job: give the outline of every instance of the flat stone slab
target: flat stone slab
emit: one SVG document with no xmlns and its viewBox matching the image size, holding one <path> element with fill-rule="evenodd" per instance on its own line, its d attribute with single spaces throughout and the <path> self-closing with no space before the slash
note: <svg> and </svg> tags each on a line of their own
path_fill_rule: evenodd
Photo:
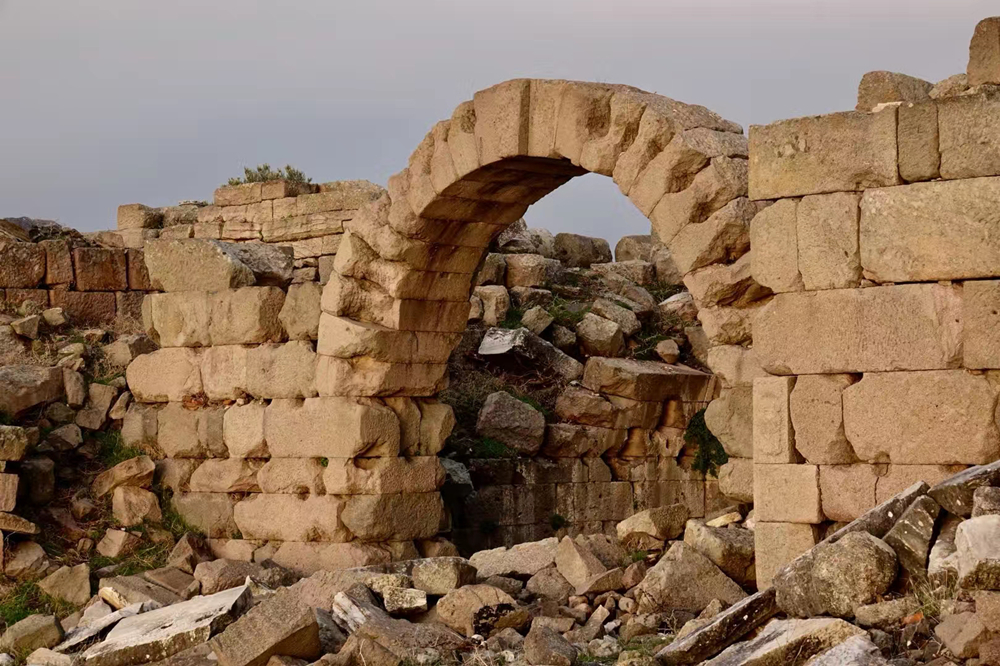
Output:
<svg viewBox="0 0 1000 666">
<path fill-rule="evenodd" d="M 952 514 L 965 517 L 970 517 L 974 506 L 973 496 L 976 489 L 985 486 L 992 486 L 1000 481 L 1000 460 L 989 464 L 969 468 L 929 489 L 927 492 L 939 505 Z"/>
<path fill-rule="evenodd" d="M 712 660 L 705 662 L 705 666 L 743 666 L 749 664 L 764 666 L 797 663 L 805 663 L 811 656 L 822 653 L 854 636 L 865 635 L 864 631 L 843 620 L 834 618 L 773 620 L 752 640 L 731 646 Z"/>
<path fill-rule="evenodd" d="M 204 643 L 231 623 L 249 606 L 252 594 L 247 586 L 240 586 L 213 595 L 196 597 L 188 601 L 126 618 L 118 623 L 103 642 L 87 650 L 82 656 L 82 662 L 88 666 L 125 666 L 164 659 L 183 650 Z"/>
</svg>

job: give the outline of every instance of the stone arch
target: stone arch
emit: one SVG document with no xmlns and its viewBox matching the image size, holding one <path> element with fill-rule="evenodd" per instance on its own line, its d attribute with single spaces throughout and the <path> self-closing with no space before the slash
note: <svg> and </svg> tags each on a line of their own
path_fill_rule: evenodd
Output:
<svg viewBox="0 0 1000 666">
<path fill-rule="evenodd" d="M 574 177 L 590 172 L 612 177 L 619 188 L 651 222 L 654 235 L 669 248 L 696 302 L 710 345 L 737 345 L 749 342 L 749 301 L 760 295 L 749 273 L 749 223 L 758 208 L 747 199 L 747 143 L 741 127 L 706 109 L 627 86 L 557 80 L 514 79 L 477 92 L 471 101 L 460 103 L 450 118 L 436 124 L 412 154 L 407 167 L 389 179 L 388 191 L 349 222 L 323 297 L 318 346 L 317 388 L 321 396 L 430 397 L 446 385 L 448 357 L 466 327 L 472 276 L 490 243 L 504 228 L 524 215 L 529 206 Z"/>
</svg>

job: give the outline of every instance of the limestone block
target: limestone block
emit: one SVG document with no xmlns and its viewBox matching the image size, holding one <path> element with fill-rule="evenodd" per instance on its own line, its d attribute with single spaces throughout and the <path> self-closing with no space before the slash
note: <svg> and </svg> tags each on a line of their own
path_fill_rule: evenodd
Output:
<svg viewBox="0 0 1000 666">
<path fill-rule="evenodd" d="M 899 170 L 901 178 L 908 182 L 926 181 L 939 177 L 941 157 L 939 149 L 939 119 L 938 104 L 931 102 L 902 104 L 898 110 L 898 129 L 897 133 Z"/>
<path fill-rule="evenodd" d="M 754 474 L 754 506 L 757 519 L 764 522 L 786 522 L 820 524 L 825 518 L 821 508 L 819 475 L 819 469 L 816 465 L 798 464 L 760 464 L 755 461 Z"/>
<path fill-rule="evenodd" d="M 806 375 L 797 378 L 790 400 L 791 418 L 795 436 L 795 448 L 806 461 L 813 464 L 845 464 L 854 462 L 856 458 L 854 451 L 847 439 L 844 428 L 842 400 L 842 392 L 854 382 L 850 375 Z"/>
<path fill-rule="evenodd" d="M 266 404 L 260 401 L 255 401 L 242 405 L 232 405 L 225 410 L 223 422 L 223 439 L 230 458 L 268 458 L 269 454 L 265 438 L 264 422 L 265 418 Z"/>
<path fill-rule="evenodd" d="M 285 298 L 284 292 L 276 287 L 250 287 L 219 292 L 209 296 L 209 308 L 211 313 L 209 329 L 209 336 L 213 345 L 255 344 L 267 342 L 280 342 L 284 337 L 284 331 L 278 316 L 282 309 Z"/>
<path fill-rule="evenodd" d="M 28 289 L 37 287 L 45 279 L 46 269 L 46 253 L 44 248 L 37 244 L 7 241 L 6 239 L 0 242 L 0 284 L 0 288 L 19 288 Z"/>
<path fill-rule="evenodd" d="M 247 392 L 247 360 L 249 348 L 239 345 L 227 345 L 205 348 L 199 351 L 202 376 L 205 394 L 212 400 L 233 400 L 241 397 Z"/>
<path fill-rule="evenodd" d="M 163 347 L 193 347 L 210 346 L 212 343 L 209 332 L 211 317 L 210 296 L 208 292 L 189 291 L 148 294 L 144 299 L 142 309 L 145 329 L 150 338 Z"/>
<path fill-rule="evenodd" d="M 764 369 L 772 374 L 826 374 L 852 372 L 935 369 L 958 367 L 961 353 L 961 290 L 957 287 L 931 284 L 914 284 L 873 288 L 780 294 L 760 309 L 754 320 L 754 350 Z"/>
<path fill-rule="evenodd" d="M 841 289 L 859 287 L 861 278 L 861 264 L 858 242 L 859 210 L 860 195 L 853 193 L 832 193 L 834 194 L 806 196 L 797 204 L 796 223 L 798 267 L 805 289 L 811 291 L 823 289 Z M 757 251 L 755 246 L 754 257 Z"/>
<path fill-rule="evenodd" d="M 258 470 L 263 466 L 261 461 L 234 458 L 232 459 L 215 459 L 205 460 L 192 474 L 189 481 L 189 487 L 192 492 L 238 493 L 260 492 L 261 488 L 258 483 L 257 478 Z"/>
<path fill-rule="evenodd" d="M 200 393 L 203 389 L 198 353 L 192 349 L 180 348 L 165 348 L 137 357 L 127 368 L 126 377 L 129 388 L 136 400 L 140 402 L 158 402 L 181 401 L 190 396 Z"/>
<path fill-rule="evenodd" d="M 721 305 L 742 306 L 770 295 L 771 290 L 758 284 L 751 275 L 751 254 L 747 254 L 730 265 L 716 264 L 688 273 L 682 280 L 699 307 Z"/>
<path fill-rule="evenodd" d="M 324 468 L 323 462 L 328 459 L 304 458 L 276 458 L 268 461 L 257 472 L 256 479 L 262 492 L 268 494 L 308 494 L 319 495 L 326 494 L 323 478 Z"/>
<path fill-rule="evenodd" d="M 234 507 L 233 518 L 244 538 L 289 541 L 345 542 L 350 540 L 350 533 L 340 518 L 346 503 L 340 498 L 332 496 L 303 496 L 288 494 L 254 494 L 238 502 Z"/>
<path fill-rule="evenodd" d="M 322 287 L 317 283 L 310 282 L 290 285 L 279 314 L 278 319 L 285 330 L 289 339 L 315 340 L 318 336 L 319 323 L 321 311 L 321 304 Z"/>
<path fill-rule="evenodd" d="M 225 457 L 228 453 L 223 440 L 224 409 L 217 407 L 209 407 L 192 410 L 185 408 L 184 403 L 172 402 L 157 412 L 157 443 L 167 456 L 175 458 L 194 458 Z"/>
<path fill-rule="evenodd" d="M 749 385 L 735 388 L 723 389 L 718 397 L 709 404 L 704 413 L 705 425 L 719 439 L 728 455 L 735 457 L 750 458 L 754 457 L 754 415 L 753 390 Z"/>
<path fill-rule="evenodd" d="M 161 210 L 149 207 L 142 204 L 123 204 L 118 206 L 117 213 L 117 230 L 132 229 L 155 229 L 160 227 L 164 221 L 164 215 Z"/>
<path fill-rule="evenodd" d="M 456 423 L 453 410 L 450 405 L 435 401 L 423 400 L 417 402 L 421 417 L 419 435 L 419 445 L 415 448 L 400 451 L 405 455 L 412 456 L 429 456 L 436 455 L 442 450 Z"/>
<path fill-rule="evenodd" d="M 80 247 L 73 250 L 73 259 L 76 282 L 76 286 L 79 291 L 119 291 L 128 289 L 127 274 L 127 262 L 125 250 L 116 248 Z"/>
<path fill-rule="evenodd" d="M 341 516 L 343 523 L 354 537 L 363 541 L 406 540 L 433 536 L 439 531 L 444 514 L 444 505 L 438 492 L 429 493 L 378 495 L 353 495 L 347 499 Z"/>
<path fill-rule="evenodd" d="M 619 324 L 611 320 L 590 312 L 587 312 L 576 326 L 576 332 L 582 352 L 587 356 L 596 357 L 613 357 L 623 355 L 625 342 L 624 334 Z"/>
<path fill-rule="evenodd" d="M 700 224 L 687 225 L 669 242 L 673 261 L 682 275 L 713 263 L 734 260 L 746 253 L 750 246 L 749 232 L 752 220 L 758 211 L 758 205 L 751 202 L 744 196 L 731 201 Z"/>
<path fill-rule="evenodd" d="M 231 495 L 223 493 L 175 493 L 171 501 L 175 510 L 190 525 L 209 537 L 231 538 L 239 529 L 233 519 L 233 512 L 235 501 Z"/>
<path fill-rule="evenodd" d="M 466 329 L 470 303 L 465 298 L 462 302 L 446 301 L 435 301 L 393 298 L 369 283 L 340 275 L 333 271 L 324 291 L 321 303 L 324 312 L 337 316 L 349 317 L 399 330 L 418 331 L 460 332 Z"/>
<path fill-rule="evenodd" d="M 541 455 L 552 458 L 576 458 L 585 456 L 596 457 L 601 455 L 610 450 L 616 450 L 625 443 L 628 433 L 627 429 L 613 429 L 573 424 L 556 423 L 547 425 L 546 438 L 541 450 Z"/>
<path fill-rule="evenodd" d="M 460 340 L 462 333 L 451 333 L 420 331 L 401 331 L 375 324 L 322 313 L 320 317 L 317 354 L 347 359 L 357 357 L 367 357 L 384 362 L 409 363 L 444 363 Z"/>
<path fill-rule="evenodd" d="M 977 25 L 969 47 L 969 60 L 967 69 L 968 85 L 973 86 L 989 83 L 1000 83 L 1000 20 L 996 16 L 981 20 Z"/>
<path fill-rule="evenodd" d="M 776 292 L 802 291 L 803 281 L 799 267 L 797 237 L 797 210 L 799 202 L 793 199 L 781 200 L 757 213 L 750 226 L 750 243 L 753 249 L 751 256 L 751 269 L 753 277 L 758 283 Z"/>
<path fill-rule="evenodd" d="M 64 240 L 44 240 L 37 244 L 45 250 L 45 274 L 44 281 L 46 285 L 52 285 L 63 284 L 68 285 L 74 283 L 74 276 L 72 260 L 72 254 L 69 242 Z"/>
<path fill-rule="evenodd" d="M 753 386 L 753 458 L 756 463 L 795 463 L 799 461 L 795 448 L 795 437 L 790 412 L 790 398 L 796 379 L 795 377 L 769 377 L 755 379 Z"/>
<path fill-rule="evenodd" d="M 393 457 L 399 454 L 400 432 L 399 420 L 393 411 L 372 400 L 345 398 L 322 397 L 303 400 L 274 400 L 267 406 L 264 421 L 264 432 L 270 454 L 275 457 L 351 458 L 362 455 L 369 457 L 382 456 Z M 329 433 L 337 433 L 334 438 Z"/>
<path fill-rule="evenodd" d="M 727 462 L 720 467 L 718 479 L 720 493 L 726 497 L 738 502 L 753 503 L 753 474 L 754 466 L 753 459 L 730 457 Z"/>
<path fill-rule="evenodd" d="M 662 411 L 662 404 L 658 402 L 642 402 L 616 396 L 607 396 L 579 387 L 569 386 L 556 398 L 555 413 L 559 420 L 608 428 L 642 428 L 651 429 L 657 425 Z"/>
<path fill-rule="evenodd" d="M 116 303 L 116 295 L 111 292 L 82 292 L 59 290 L 52 290 L 49 294 L 49 305 L 62 308 L 71 321 L 77 324 L 94 325 L 110 325 L 115 321 L 117 308 Z M 41 295 L 44 306 L 45 291 L 36 292 L 32 290 L 26 300 L 40 300 L 36 297 Z M 7 300 L 12 301 L 13 290 L 7 289 Z"/>
<path fill-rule="evenodd" d="M 984 376 L 971 374 L 963 370 L 866 374 L 861 381 L 846 389 L 843 394 L 845 432 L 859 459 L 870 462 L 891 462 L 909 464 L 986 464 L 1000 457 L 1000 434 L 994 421 L 997 391 Z"/>
<path fill-rule="evenodd" d="M 751 307 L 744 308 L 721 306 L 702 307 L 698 312 L 697 316 L 704 334 L 713 345 L 732 345 L 748 343 L 752 340 L 751 331 L 752 319 L 762 301 Z M 691 347 L 696 348 L 693 343 Z"/>
<path fill-rule="evenodd" d="M 915 102 L 929 99 L 928 93 L 932 87 L 931 83 L 918 78 L 899 73 L 888 71 L 873 71 L 867 73 L 863 76 L 858 89 L 857 111 L 871 111 L 879 105 L 895 102 Z"/>
<path fill-rule="evenodd" d="M 554 240 L 555 259 L 559 260 L 564 265 L 570 267 L 581 267 L 586 268 L 592 265 L 611 261 L 611 251 L 608 242 L 602 238 L 598 238 L 562 232 L 555 235 Z"/>
<path fill-rule="evenodd" d="M 749 198 L 756 200 L 843 191 L 853 191 L 898 184 L 896 129 L 896 108 L 891 107 L 876 113 L 848 112 L 786 120 L 763 126 L 751 126 L 749 134 L 750 156 Z"/>
<path fill-rule="evenodd" d="M 758 522 L 754 530 L 755 542 L 756 579 L 759 590 L 770 587 L 775 574 L 787 564 L 816 545 L 818 541 L 815 527 L 809 524 L 774 522 Z"/>
<path fill-rule="evenodd" d="M 186 492 L 190 490 L 190 477 L 201 462 L 199 459 L 180 459 L 167 458 L 157 461 L 154 482 L 162 487 L 170 490 L 174 493 Z"/>
<path fill-rule="evenodd" d="M 311 340 L 295 340 L 282 344 L 265 344 L 251 348 L 247 351 L 246 391 L 253 396 L 261 398 L 308 398 L 316 395 L 316 357 Z"/>
<path fill-rule="evenodd" d="M 702 222 L 735 198 L 747 196 L 747 181 L 748 161 L 742 158 L 718 157 L 712 159 L 709 165 L 696 175 L 687 189 L 676 193 L 667 193 L 660 200 L 649 216 L 655 233 L 662 242 L 669 245 L 674 237 L 687 225 Z"/>
<path fill-rule="evenodd" d="M 230 206 L 243 205 L 260 202 L 262 199 L 262 183 L 256 182 L 233 185 L 227 185 L 217 188 L 214 193 L 214 204 L 217 206 Z"/>
<path fill-rule="evenodd" d="M 529 81 L 525 79 L 517 79 L 498 84 L 474 94 L 473 105 L 475 116 L 474 136 L 479 147 L 479 162 L 484 165 L 503 158 L 526 154 L 528 146 L 528 107 Z"/>
<path fill-rule="evenodd" d="M 879 478 L 875 466 L 863 464 L 851 465 L 820 465 L 820 484 L 823 514 L 830 520 L 846 522 L 853 521 L 878 504 L 876 493 L 876 486 Z"/>
<path fill-rule="evenodd" d="M 968 281 L 963 284 L 962 335 L 963 367 L 977 369 L 1000 368 L 1000 314 L 1000 281 Z"/>
<path fill-rule="evenodd" d="M 557 259 L 549 259 L 537 254 L 510 254 L 506 256 L 507 271 L 505 280 L 507 288 L 518 287 L 544 287 L 556 279 L 562 271 L 562 265 Z"/>
<path fill-rule="evenodd" d="M 507 289 L 502 285 L 479 286 L 473 289 L 473 294 L 481 300 L 483 306 L 482 321 L 489 326 L 497 326 L 506 318 L 511 302 Z"/>
<path fill-rule="evenodd" d="M 979 178 L 966 180 L 916 183 L 896 188 L 872 189 L 865 192 L 861 201 L 860 240 L 862 265 L 866 277 L 878 282 L 907 282 L 991 277 L 1000 275 L 997 263 L 1000 258 L 1000 242 L 982 231 L 995 220 L 995 209 L 990 202 L 1000 195 L 1000 178 Z"/>
<path fill-rule="evenodd" d="M 587 360 L 582 383 L 584 387 L 594 391 L 641 401 L 662 401 L 670 397 L 683 397 L 692 393 L 697 393 L 709 382 L 710 376 L 683 366 L 672 366 L 653 361 L 593 357 Z"/>
<path fill-rule="evenodd" d="M 137 448 L 141 450 L 155 450 L 148 447 L 156 447 L 157 431 L 157 408 L 139 403 L 133 401 L 129 406 L 122 423 L 121 433 L 123 441 L 127 446 Z"/>
<path fill-rule="evenodd" d="M 608 130 L 601 136 L 593 136 L 584 144 L 579 161 L 581 166 L 591 172 L 611 176 L 619 156 L 634 140 L 644 109 L 641 105 L 635 104 L 630 94 L 616 94 L 612 95 Z"/>
<path fill-rule="evenodd" d="M 412 458 L 378 458 L 330 459 L 323 472 L 323 482 L 327 493 L 341 495 L 370 495 L 404 493 L 423 493 L 436 491 L 444 481 L 445 473 L 437 457 L 423 456 Z"/>
<path fill-rule="evenodd" d="M 744 386 L 752 386 L 754 379 L 767 376 L 766 372 L 762 369 L 753 349 L 735 345 L 720 345 L 709 348 L 706 365 L 712 370 L 713 374 L 721 380 L 723 388 L 732 388 Z"/>
<path fill-rule="evenodd" d="M 215 242 L 208 240 L 156 240 L 148 243 L 144 249 L 144 256 L 152 285 L 161 291 L 218 291 L 255 284 L 254 273 L 237 255 L 232 244 Z"/>
<path fill-rule="evenodd" d="M 966 467 L 962 465 L 928 465 L 906 464 L 893 464 L 888 466 L 888 470 L 879 477 L 876 487 L 876 504 L 882 504 L 915 484 L 923 482 L 933 487 L 963 471 Z"/>
<path fill-rule="evenodd" d="M 628 193 L 629 198 L 645 216 L 649 216 L 652 210 L 665 194 L 680 192 L 688 187 L 697 173 L 709 163 L 709 158 L 703 153 L 692 146 L 682 133 L 676 135 L 659 154 L 655 156 L 637 176 Z"/>
<path fill-rule="evenodd" d="M 321 396 L 432 396 L 444 389 L 448 382 L 447 372 L 448 366 L 444 363 L 395 363 L 378 361 L 369 357 L 356 357 L 349 360 L 320 355 L 316 371 L 316 387 Z"/>
</svg>

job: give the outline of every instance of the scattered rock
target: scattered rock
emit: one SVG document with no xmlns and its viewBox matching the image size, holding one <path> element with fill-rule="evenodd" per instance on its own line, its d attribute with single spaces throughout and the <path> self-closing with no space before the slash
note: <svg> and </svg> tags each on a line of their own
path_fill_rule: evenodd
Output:
<svg viewBox="0 0 1000 666">
<path fill-rule="evenodd" d="M 528 664 L 542 666 L 575 666 L 579 655 L 578 650 L 557 632 L 550 628 L 534 622 L 524 642 L 525 658 Z"/>
<path fill-rule="evenodd" d="M 319 624 L 314 610 L 299 600 L 295 594 L 286 589 L 263 601 L 230 625 L 209 641 L 220 666 L 264 666 L 273 654 L 296 657 L 312 661 L 320 656 Z"/>
<path fill-rule="evenodd" d="M 543 442 L 545 431 L 545 418 L 543 414 L 525 402 L 518 399 L 506 392 L 502 391 L 488 395 L 479 413 L 475 431 L 480 435 L 494 439 L 516 451 L 531 456 L 536 455 Z"/>
<path fill-rule="evenodd" d="M 678 638 L 658 653 L 657 658 L 664 666 L 687 664 L 697 664 L 715 655 L 755 629 L 771 618 L 778 611 L 773 587 L 752 595 L 720 612 L 702 627 L 682 638 Z"/>
<path fill-rule="evenodd" d="M 148 456 L 142 455 L 123 462 L 102 473 L 95 478 L 92 488 L 95 497 L 99 498 L 120 486 L 131 486 L 143 488 L 148 488 L 152 482 L 156 464 Z"/>
<path fill-rule="evenodd" d="M 83 606 L 91 598 L 90 575 L 90 570 L 88 565 L 84 563 L 73 567 L 65 566 L 61 567 L 37 583 L 39 588 L 50 596 L 67 602 L 76 607 Z"/>
<path fill-rule="evenodd" d="M 51 615 L 34 614 L 8 627 L 0 638 L 0 649 L 21 653 L 33 651 L 39 648 L 51 648 L 58 644 L 63 638 L 63 630 L 57 618 Z"/>
<path fill-rule="evenodd" d="M 737 666 L 745 664 L 780 664 L 805 663 L 809 658 L 841 643 L 854 636 L 864 635 L 864 631 L 840 619 L 832 618 L 773 620 L 752 640 L 730 646 L 715 658 L 705 662 L 705 666 Z"/>
<path fill-rule="evenodd" d="M 526 624 L 529 618 L 527 611 L 518 607 L 514 599 L 501 590 L 487 585 L 476 584 L 467 586 L 451 591 L 439 600 L 436 607 L 438 616 L 441 622 L 462 635 L 470 637 L 476 634 L 487 637 L 495 631 L 509 627 L 517 628 Z"/>
<path fill-rule="evenodd" d="M 682 504 L 674 504 L 669 506 L 644 510 L 631 516 L 618 524 L 616 528 L 619 539 L 625 548 L 629 548 L 638 535 L 647 535 L 662 541 L 674 539 L 682 533 L 689 514 L 687 507 Z"/>
<path fill-rule="evenodd" d="M 113 558 L 118 558 L 135 550 L 142 541 L 139 537 L 123 530 L 112 529 L 108 529 L 96 548 L 98 553 L 106 557 Z"/>
<path fill-rule="evenodd" d="M 634 589 L 640 612 L 648 613 L 674 609 L 700 612 L 715 598 L 730 604 L 736 603 L 747 596 L 740 587 L 709 560 L 689 546 L 679 542 L 674 544 L 648 572 L 640 585 Z"/>
</svg>

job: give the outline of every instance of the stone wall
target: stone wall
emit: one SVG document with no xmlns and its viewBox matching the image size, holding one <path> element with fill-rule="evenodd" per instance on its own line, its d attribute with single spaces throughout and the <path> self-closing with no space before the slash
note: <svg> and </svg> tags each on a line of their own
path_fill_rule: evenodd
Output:
<svg viewBox="0 0 1000 666">
<path fill-rule="evenodd" d="M 968 465 L 987 463 L 1000 458 L 1000 432 L 997 421 L 1000 301 L 1000 101 L 993 84 L 970 89 L 966 83 L 950 79 L 936 88 L 902 75 L 876 71 L 862 82 L 858 111 L 789 120 L 750 129 L 749 197 L 771 203 L 752 222 L 753 278 L 776 294 L 755 317 L 752 441 L 758 581 L 765 586 L 777 568 L 813 545 L 830 521 L 847 522 L 920 479 L 932 485 Z M 1000 83 L 1000 71 L 996 71 L 978 83 Z M 969 72 L 980 57 L 973 42 Z"/>
</svg>

